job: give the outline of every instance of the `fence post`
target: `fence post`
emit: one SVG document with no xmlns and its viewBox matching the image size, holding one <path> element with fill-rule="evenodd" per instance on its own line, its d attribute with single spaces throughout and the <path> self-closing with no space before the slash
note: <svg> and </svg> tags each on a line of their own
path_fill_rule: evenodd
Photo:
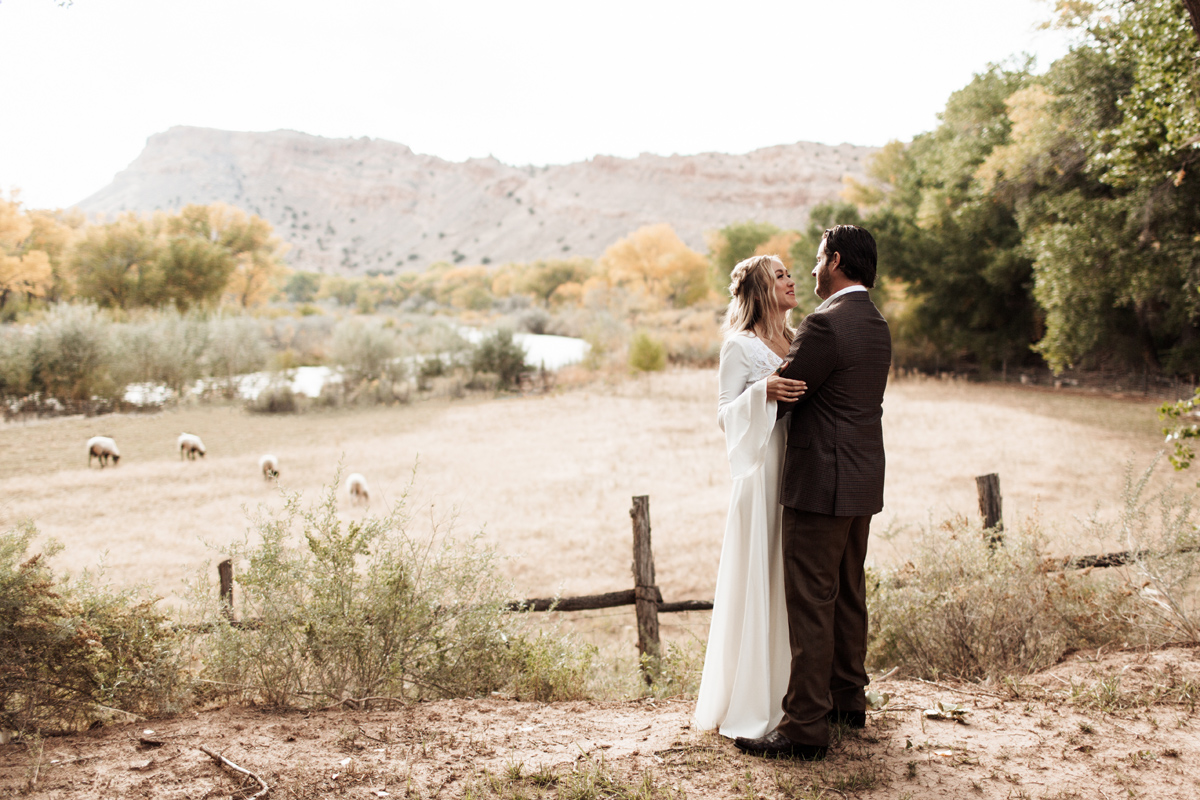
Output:
<svg viewBox="0 0 1200 800">
<path fill-rule="evenodd" d="M 651 540 L 651 532 L 648 496 L 633 496 L 630 513 L 633 532 L 633 570 L 635 581 L 635 604 L 638 628 L 638 648 L 644 679 L 648 685 L 653 683 L 660 654 L 658 615 L 658 590 L 655 584 L 655 574 Z"/>
<path fill-rule="evenodd" d="M 992 532 L 988 536 L 988 544 L 993 547 L 1003 543 L 1002 501 L 998 474 L 994 473 L 976 477 L 979 507 L 984 529 Z"/>
<path fill-rule="evenodd" d="M 219 594 L 222 613 L 230 623 L 234 622 L 233 589 L 233 567 L 231 559 L 225 559 L 218 564 L 218 570 L 220 587 Z"/>
</svg>

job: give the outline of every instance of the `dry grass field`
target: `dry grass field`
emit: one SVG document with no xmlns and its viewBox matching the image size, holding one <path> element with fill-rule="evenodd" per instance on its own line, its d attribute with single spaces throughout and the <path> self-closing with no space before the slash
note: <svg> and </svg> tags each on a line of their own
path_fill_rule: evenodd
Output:
<svg viewBox="0 0 1200 800">
<path fill-rule="evenodd" d="M 282 506 L 279 492 L 258 473 L 257 457 L 269 451 L 281 459 L 281 486 L 314 498 L 339 465 L 368 477 L 372 509 L 398 501 L 416 473 L 408 503 L 417 527 L 451 524 L 461 536 L 480 531 L 500 550 L 519 596 L 580 595 L 630 586 L 630 497 L 649 494 L 658 579 L 666 599 L 711 598 L 730 482 L 715 414 L 715 371 L 689 369 L 612 382 L 595 381 L 543 396 L 422 402 L 404 406 L 306 413 L 298 416 L 254 416 L 236 407 L 186 406 L 154 415 L 123 415 L 8 423 L 0 431 L 0 527 L 26 517 L 66 547 L 56 561 L 59 571 L 103 567 L 113 583 L 147 583 L 171 604 L 183 601 L 182 580 L 217 558 L 213 547 L 244 537 L 248 527 L 245 509 Z M 1141 470 L 1153 461 L 1162 441 L 1153 401 L 1117 399 L 950 381 L 907 379 L 892 383 L 885 402 L 885 432 L 889 461 L 885 511 L 877 520 L 871 558 L 879 564 L 897 563 L 921 525 L 976 512 L 974 475 L 1000 472 L 1007 520 L 1036 512 L 1058 552 L 1095 552 L 1102 543 L 1079 540 L 1079 519 L 1096 511 L 1111 517 L 1118 508 L 1127 463 Z M 84 441 L 96 433 L 114 436 L 124 455 L 119 468 L 87 468 Z M 209 449 L 205 460 L 181 461 L 173 444 L 182 430 L 200 435 Z M 1173 474 L 1164 461 L 1155 484 L 1187 489 L 1196 476 Z M 346 516 L 365 514 L 342 493 Z"/>
</svg>

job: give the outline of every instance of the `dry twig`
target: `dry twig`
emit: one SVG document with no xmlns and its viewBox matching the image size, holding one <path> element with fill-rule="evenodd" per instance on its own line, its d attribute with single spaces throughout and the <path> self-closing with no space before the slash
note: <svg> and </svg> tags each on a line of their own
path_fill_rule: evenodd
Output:
<svg viewBox="0 0 1200 800">
<path fill-rule="evenodd" d="M 972 690 L 959 688 L 936 682 L 918 678 L 919 682 L 954 692 L 970 695 L 991 697 L 1002 700 L 1011 700 L 1011 697 L 1002 695 L 984 690 Z"/>
<path fill-rule="evenodd" d="M 198 748 L 220 764 L 227 766 L 252 778 L 258 782 L 262 787 L 260 791 L 248 798 L 248 800 L 256 800 L 266 796 L 269 791 L 269 786 L 263 779 L 256 774 L 236 764 L 223 756 L 216 753 L 202 745 Z"/>
</svg>

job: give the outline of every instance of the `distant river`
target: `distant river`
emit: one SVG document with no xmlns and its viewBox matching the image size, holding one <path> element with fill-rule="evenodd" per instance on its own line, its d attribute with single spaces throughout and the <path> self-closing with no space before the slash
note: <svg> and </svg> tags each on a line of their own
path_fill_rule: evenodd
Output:
<svg viewBox="0 0 1200 800">
<path fill-rule="evenodd" d="M 536 369 L 543 366 L 548 370 L 556 370 L 565 366 L 581 362 L 587 355 L 591 345 L 581 339 L 561 336 L 520 333 L 514 333 L 513 340 L 526 351 L 526 363 Z M 304 366 L 289 371 L 292 392 L 314 398 L 318 397 L 326 383 L 340 381 L 340 377 L 335 370 L 325 366 Z M 145 384 L 134 384 L 126 388 L 125 401 L 136 404 L 159 403 L 167 399 L 171 393 L 165 387 Z M 271 373 L 262 372 L 239 376 L 239 394 L 246 399 L 254 399 L 278 377 Z M 479 343 L 488 333 L 472 328 L 460 328 L 458 334 L 473 344 Z M 203 390 L 205 382 L 197 383 L 196 391 Z"/>
</svg>

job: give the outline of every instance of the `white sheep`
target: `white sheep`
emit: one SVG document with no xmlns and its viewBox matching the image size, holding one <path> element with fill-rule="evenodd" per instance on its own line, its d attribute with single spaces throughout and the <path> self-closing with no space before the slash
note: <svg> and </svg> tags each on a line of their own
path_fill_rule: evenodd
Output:
<svg viewBox="0 0 1200 800">
<path fill-rule="evenodd" d="M 346 479 L 346 489 L 354 503 L 369 503 L 369 488 L 365 478 L 361 473 L 353 473 Z"/>
<path fill-rule="evenodd" d="M 177 440 L 177 445 L 179 449 L 181 460 L 186 456 L 190 460 L 194 460 L 197 454 L 202 457 L 205 457 L 206 449 L 200 438 L 193 434 L 185 433 L 181 433 Z"/>
<path fill-rule="evenodd" d="M 114 466 L 119 463 L 120 453 L 115 442 L 112 438 L 101 436 L 90 437 L 87 443 L 89 469 L 94 456 L 99 460 L 100 468 L 104 468 L 110 458 Z"/>
<path fill-rule="evenodd" d="M 268 480 L 274 478 L 278 478 L 279 474 L 278 459 L 273 455 L 268 454 L 262 456 L 259 460 L 259 466 L 264 478 Z"/>
</svg>

